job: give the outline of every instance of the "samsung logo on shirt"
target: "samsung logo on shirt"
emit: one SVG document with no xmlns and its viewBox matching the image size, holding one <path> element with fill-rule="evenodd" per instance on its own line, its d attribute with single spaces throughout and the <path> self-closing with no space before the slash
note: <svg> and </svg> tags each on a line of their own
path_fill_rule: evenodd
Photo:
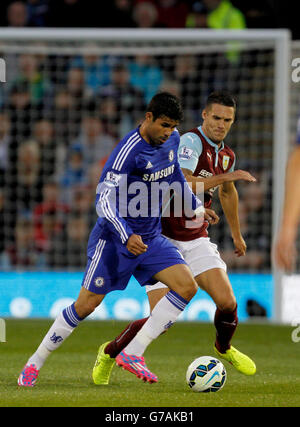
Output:
<svg viewBox="0 0 300 427">
<path fill-rule="evenodd" d="M 165 178 L 172 174 L 173 173 L 175 169 L 175 165 L 174 164 L 170 166 L 159 171 L 149 174 L 144 174 L 142 178 L 144 182 L 145 181 L 150 182 L 159 180 L 160 179 Z"/>
</svg>

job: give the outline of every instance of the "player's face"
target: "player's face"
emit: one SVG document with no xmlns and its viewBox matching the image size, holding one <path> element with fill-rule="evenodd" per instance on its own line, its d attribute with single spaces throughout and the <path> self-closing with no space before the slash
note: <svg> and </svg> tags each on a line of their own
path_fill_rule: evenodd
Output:
<svg viewBox="0 0 300 427">
<path fill-rule="evenodd" d="M 175 129 L 179 122 L 171 119 L 165 116 L 160 117 L 153 121 L 153 116 L 151 112 L 146 112 L 146 123 L 145 130 L 146 140 L 154 145 L 160 145 L 167 141 Z"/>
<path fill-rule="evenodd" d="M 235 111 L 233 107 L 224 106 L 219 104 L 212 104 L 208 109 L 204 109 L 202 113 L 203 123 L 202 128 L 206 136 L 214 142 L 218 144 L 226 137 L 234 121 L 235 115 Z"/>
</svg>

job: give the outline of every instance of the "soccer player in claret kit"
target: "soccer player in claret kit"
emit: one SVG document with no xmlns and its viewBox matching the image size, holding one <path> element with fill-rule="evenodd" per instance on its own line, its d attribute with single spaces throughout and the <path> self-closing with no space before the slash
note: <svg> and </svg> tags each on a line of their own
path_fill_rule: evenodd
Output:
<svg viewBox="0 0 300 427">
<path fill-rule="evenodd" d="M 96 207 L 99 217 L 90 235 L 87 250 L 88 261 L 80 292 L 76 301 L 60 313 L 45 336 L 37 350 L 28 360 L 18 378 L 18 385 L 31 387 L 35 385 L 39 372 L 49 355 L 60 346 L 84 318 L 91 314 L 109 292 L 125 289 L 131 276 L 135 276 L 142 286 L 147 284 L 152 278 L 166 284 L 170 290 L 156 305 L 151 317 L 145 322 L 138 335 L 131 343 L 135 350 L 118 354 L 117 363 L 130 372 L 150 383 L 157 382 L 157 378 L 146 366 L 143 354 L 148 345 L 166 329 L 171 326 L 197 291 L 197 285 L 190 270 L 179 251 L 169 240 L 161 235 L 161 224 L 160 219 L 162 202 L 169 185 L 162 186 L 160 197 L 156 199 L 151 194 L 153 181 L 159 184 L 178 184 L 184 201 L 191 216 L 203 216 L 204 208 L 200 200 L 195 197 L 183 175 L 178 162 L 177 153 L 180 137 L 176 128 L 183 117 L 182 107 L 177 97 L 165 92 L 161 92 L 153 97 L 149 104 L 142 124 L 125 136 L 113 151 L 105 165 L 97 188 Z M 131 214 L 130 205 L 140 187 L 144 191 L 140 204 L 143 208 L 147 206 L 146 215 Z M 131 190 L 136 186 L 135 192 Z"/>
<path fill-rule="evenodd" d="M 246 171 L 240 170 L 234 171 L 235 161 L 235 154 L 223 141 L 234 122 L 236 111 L 236 102 L 233 96 L 229 93 L 223 91 L 212 93 L 208 98 L 202 114 L 203 124 L 181 136 L 180 146 L 178 150 L 179 162 L 187 181 L 191 183 L 194 192 L 196 192 L 196 184 L 200 182 L 204 184 L 205 198 L 205 207 L 210 209 L 214 192 L 219 186 L 219 195 L 222 207 L 231 230 L 236 256 L 244 256 L 246 251 L 246 245 L 240 231 L 238 212 L 238 195 L 233 181 L 242 180 L 253 183 L 256 179 Z M 226 270 L 226 265 L 221 258 L 216 245 L 210 241 L 207 230 L 209 222 L 205 221 L 201 226 L 191 228 L 185 217 L 171 217 L 162 217 L 162 232 L 181 252 L 192 271 L 198 286 L 209 294 L 216 304 L 214 323 L 216 330 L 216 339 L 214 349 L 218 357 L 228 361 L 240 372 L 246 375 L 253 375 L 256 371 L 255 363 L 246 355 L 242 353 L 231 345 L 231 340 L 238 324 L 237 309 L 237 303 Z M 111 370 L 114 365 L 114 359 L 123 348 L 130 353 L 134 347 L 130 339 L 139 334 L 139 330 L 148 319 L 147 318 L 134 321 L 115 339 L 100 346 L 93 372 L 93 379 L 96 384 L 108 384 Z M 169 291 L 163 283 L 159 282 L 153 285 L 146 286 L 151 312 L 159 301 Z"/>
</svg>

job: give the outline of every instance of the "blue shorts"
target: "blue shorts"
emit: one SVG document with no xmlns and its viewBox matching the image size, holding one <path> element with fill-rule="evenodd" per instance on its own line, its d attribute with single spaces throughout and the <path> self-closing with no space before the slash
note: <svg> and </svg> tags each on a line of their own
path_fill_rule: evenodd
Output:
<svg viewBox="0 0 300 427">
<path fill-rule="evenodd" d="M 125 246 L 120 243 L 110 240 L 96 239 L 90 239 L 88 246 L 88 260 L 82 284 L 83 287 L 94 293 L 104 295 L 115 290 L 124 290 L 127 286 L 132 274 L 142 286 L 151 283 L 152 277 L 157 273 L 171 266 L 178 264 L 186 264 L 180 252 L 169 240 L 162 236 L 158 235 L 149 241 L 144 241 L 148 246 L 147 252 L 137 256 L 130 253 Z M 157 282 L 154 279 L 153 283 Z"/>
</svg>

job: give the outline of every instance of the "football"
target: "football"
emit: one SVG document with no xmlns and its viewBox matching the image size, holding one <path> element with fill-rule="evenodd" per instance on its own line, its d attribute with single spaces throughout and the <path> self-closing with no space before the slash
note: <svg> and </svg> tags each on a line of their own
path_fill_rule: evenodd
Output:
<svg viewBox="0 0 300 427">
<path fill-rule="evenodd" d="M 217 392 L 224 386 L 226 379 L 227 374 L 225 368 L 221 362 L 217 359 L 211 356 L 201 356 L 193 361 L 187 368 L 186 377 L 187 383 L 193 392 Z"/>
</svg>

